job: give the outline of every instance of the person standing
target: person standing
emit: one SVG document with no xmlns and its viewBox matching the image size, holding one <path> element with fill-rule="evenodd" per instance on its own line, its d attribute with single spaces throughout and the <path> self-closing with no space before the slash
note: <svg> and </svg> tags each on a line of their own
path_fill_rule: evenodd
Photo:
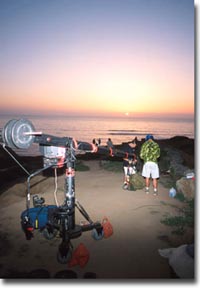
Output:
<svg viewBox="0 0 200 289">
<path fill-rule="evenodd" d="M 124 178 L 123 189 L 127 190 L 129 187 L 129 183 L 130 175 L 131 175 L 136 172 L 136 168 L 135 166 L 137 162 L 137 158 L 135 153 L 136 145 L 137 147 L 136 140 L 135 138 L 134 140 L 128 143 L 123 149 L 123 151 L 128 155 L 123 158 L 123 162 Z"/>
<path fill-rule="evenodd" d="M 108 147 L 113 149 L 114 147 L 113 143 L 111 139 L 112 138 L 108 138 L 107 143 L 106 143 Z"/>
<path fill-rule="evenodd" d="M 148 195 L 149 192 L 150 180 L 150 178 L 152 178 L 153 188 L 153 194 L 156 196 L 158 193 L 158 182 L 159 174 L 158 159 L 160 156 L 160 148 L 158 144 L 154 141 L 154 139 L 153 135 L 149 134 L 147 135 L 146 136 L 145 141 L 142 146 L 140 152 L 140 157 L 144 162 L 142 171 L 142 175 L 145 179 L 145 183 L 146 187 L 145 186 L 145 191 Z"/>
</svg>

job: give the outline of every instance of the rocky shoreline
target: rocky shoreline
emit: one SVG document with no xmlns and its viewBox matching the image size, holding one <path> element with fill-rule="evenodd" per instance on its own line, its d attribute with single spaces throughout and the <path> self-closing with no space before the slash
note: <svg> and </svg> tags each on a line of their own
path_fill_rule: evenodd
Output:
<svg viewBox="0 0 200 289">
<path fill-rule="evenodd" d="M 159 160 L 159 165 L 161 173 L 169 172 L 170 171 L 175 179 L 177 179 L 184 175 L 187 170 L 194 170 L 195 165 L 194 160 L 194 153 L 195 149 L 194 144 L 194 140 L 183 136 L 176 136 L 172 138 L 160 140 L 156 140 L 160 146 L 161 150 L 161 156 Z M 17 182 L 25 182 L 27 175 L 8 154 L 3 148 L 4 147 L 0 146 L 0 176 L 1 174 L 0 183 L 0 193 Z M 24 167 L 28 172 L 33 172 L 43 167 L 43 161 L 42 156 L 20 156 L 16 154 L 10 150 L 16 158 Z M 118 161 L 122 160 L 114 156 L 115 157 L 106 156 L 101 154 L 89 153 L 85 153 L 76 156 L 78 160 L 86 160 L 101 159 L 114 161 L 118 160 Z M 138 141 L 137 148 L 137 155 L 139 154 L 140 148 L 144 140 Z M 121 145 L 116 145 L 115 147 L 120 150 L 124 144 L 123 142 Z M 140 168 L 142 164 L 141 162 Z"/>
</svg>

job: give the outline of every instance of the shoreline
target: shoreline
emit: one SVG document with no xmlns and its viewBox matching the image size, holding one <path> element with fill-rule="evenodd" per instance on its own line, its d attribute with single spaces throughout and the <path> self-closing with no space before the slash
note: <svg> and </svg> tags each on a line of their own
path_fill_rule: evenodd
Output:
<svg viewBox="0 0 200 289">
<path fill-rule="evenodd" d="M 168 139 L 160 140 L 156 140 L 160 146 L 161 152 L 170 149 L 175 152 L 177 151 L 180 155 L 182 159 L 183 164 L 190 169 L 194 169 L 194 147 L 195 143 L 194 140 L 183 136 L 177 136 Z M 0 193 L 9 186 L 15 183 L 22 178 L 24 181 L 27 175 L 0 145 L 0 177 Z M 43 167 L 43 156 L 26 156 L 18 155 L 14 152 L 9 149 L 15 157 L 26 169 L 29 172 L 33 172 Z M 102 159 L 112 161 L 121 161 L 123 160 L 117 157 L 112 157 L 108 155 L 104 155 L 96 153 L 83 153 L 76 156 L 77 160 L 85 160 L 83 161 L 92 160 L 100 160 Z M 136 153 L 138 156 L 140 148 L 143 141 L 138 141 Z M 115 146 L 115 148 L 120 150 L 125 143 L 120 144 Z M 161 153 L 161 158 L 163 158 L 162 155 Z"/>
</svg>

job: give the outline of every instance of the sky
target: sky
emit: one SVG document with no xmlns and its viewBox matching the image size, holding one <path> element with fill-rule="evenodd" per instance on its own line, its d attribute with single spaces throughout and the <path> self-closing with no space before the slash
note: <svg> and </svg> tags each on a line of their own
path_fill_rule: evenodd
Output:
<svg viewBox="0 0 200 289">
<path fill-rule="evenodd" d="M 0 0 L 0 112 L 42 113 L 94 115 L 127 116 L 155 114 L 164 115 L 176 114 L 193 115 L 195 103 L 194 88 L 194 2 L 190 0 L 16 0 Z"/>
</svg>

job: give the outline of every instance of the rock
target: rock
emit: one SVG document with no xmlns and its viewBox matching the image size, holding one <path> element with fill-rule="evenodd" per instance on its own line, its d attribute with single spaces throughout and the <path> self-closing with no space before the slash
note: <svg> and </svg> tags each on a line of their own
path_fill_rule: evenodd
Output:
<svg viewBox="0 0 200 289">
<path fill-rule="evenodd" d="M 193 244 L 189 245 L 185 244 L 176 248 L 172 248 L 160 249 L 158 251 L 161 256 L 165 258 L 168 258 L 169 262 L 169 264 L 172 268 L 179 278 L 185 278 L 190 279 L 194 278 L 194 248 Z"/>
<path fill-rule="evenodd" d="M 167 148 L 171 148 L 173 150 L 179 151 L 180 154 L 182 159 L 182 163 L 183 165 L 192 169 L 194 168 L 194 140 L 184 136 L 176 136 L 169 139 L 159 140 L 158 141 L 161 147 Z"/>
<path fill-rule="evenodd" d="M 195 183 L 194 179 L 188 179 L 184 177 L 182 177 L 182 178 L 176 181 L 176 188 L 178 192 L 183 194 L 186 199 L 193 199 L 195 194 Z"/>
<path fill-rule="evenodd" d="M 180 177 L 184 175 L 184 172 L 189 168 L 184 165 L 183 164 L 183 159 L 179 150 L 170 148 L 166 148 L 167 153 L 169 158 L 169 165 L 171 173 L 174 177 Z"/>
</svg>

